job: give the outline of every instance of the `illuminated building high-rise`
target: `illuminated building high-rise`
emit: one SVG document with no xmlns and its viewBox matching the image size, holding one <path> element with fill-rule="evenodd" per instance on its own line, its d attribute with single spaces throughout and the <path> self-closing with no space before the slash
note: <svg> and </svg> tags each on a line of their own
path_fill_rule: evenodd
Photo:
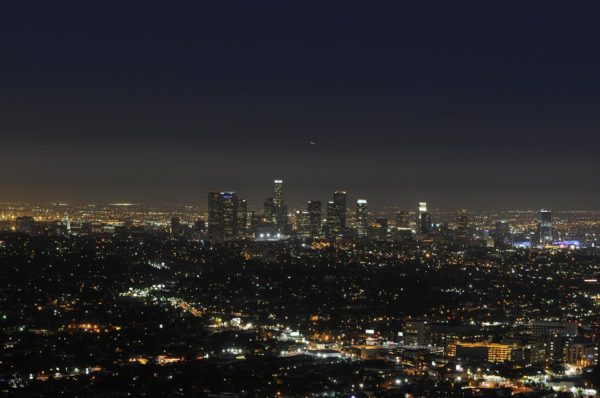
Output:
<svg viewBox="0 0 600 398">
<path fill-rule="evenodd" d="M 274 224 L 276 223 L 276 216 L 277 212 L 274 203 L 273 197 L 268 197 L 264 202 L 264 211 L 265 221 L 269 223 Z"/>
<path fill-rule="evenodd" d="M 208 234 L 211 239 L 222 240 L 223 238 L 223 225 L 222 221 L 223 215 L 223 210 L 221 202 L 221 193 L 213 191 L 208 193 Z"/>
<path fill-rule="evenodd" d="M 396 213 L 396 227 L 401 228 L 409 228 L 410 226 L 410 221 L 409 212 L 405 210 L 402 210 Z"/>
<path fill-rule="evenodd" d="M 553 220 L 552 219 L 552 211 L 543 209 L 539 211 L 538 228 L 539 244 L 544 245 L 552 242 L 553 238 L 552 225 Z"/>
<path fill-rule="evenodd" d="M 334 201 L 330 200 L 332 201 L 328 201 L 327 206 L 326 230 L 329 237 L 333 237 L 339 233 L 339 229 L 337 213 Z"/>
<path fill-rule="evenodd" d="M 311 237 L 316 237 L 320 236 L 321 232 L 322 213 L 321 212 L 321 201 L 308 201 L 307 206 L 309 221 L 309 231 Z"/>
<path fill-rule="evenodd" d="M 469 232 L 468 221 L 468 217 L 465 212 L 461 212 L 457 217 L 456 237 L 458 242 L 463 245 L 467 243 L 469 239 L 468 230 Z"/>
<path fill-rule="evenodd" d="M 283 184 L 283 180 L 277 179 L 275 181 L 274 179 L 273 198 L 273 204 L 278 208 L 280 208 L 284 203 Z"/>
<path fill-rule="evenodd" d="M 296 210 L 296 222 L 297 232 L 299 236 L 304 237 L 311 237 L 310 214 L 309 210 L 304 209 L 302 210 Z"/>
<path fill-rule="evenodd" d="M 366 237 L 368 229 L 368 214 L 367 201 L 364 199 L 358 199 L 356 205 L 356 229 L 358 237 Z"/>
<path fill-rule="evenodd" d="M 432 227 L 432 222 L 430 213 L 427 210 L 427 202 L 418 202 L 418 218 L 417 222 L 418 230 L 422 235 L 426 235 L 431 233 Z"/>
<path fill-rule="evenodd" d="M 339 226 L 342 233 L 347 227 L 346 220 L 346 192 L 341 190 L 337 190 L 339 191 L 334 192 L 334 203 L 336 207 L 336 211 L 338 212 Z"/>
<path fill-rule="evenodd" d="M 328 202 L 327 211 L 327 224 L 330 236 L 340 236 L 346 229 L 346 192 L 339 190 L 334 192 L 333 201 Z"/>
<path fill-rule="evenodd" d="M 246 201 L 238 198 L 235 192 L 209 192 L 208 198 L 209 204 L 208 220 L 209 218 L 208 230 L 210 238 L 218 241 L 234 239 L 243 234 L 247 223 Z"/>
<path fill-rule="evenodd" d="M 248 221 L 247 202 L 245 199 L 238 199 L 237 220 L 237 230 L 239 235 L 245 235 L 247 230 Z"/>
<path fill-rule="evenodd" d="M 265 216 L 268 222 L 273 224 L 277 229 L 278 231 L 283 232 L 287 227 L 287 207 L 284 201 L 283 180 L 279 179 L 275 179 L 273 187 L 273 196 L 266 199 L 264 206 L 265 212 Z"/>
<path fill-rule="evenodd" d="M 221 195 L 223 213 L 223 217 L 222 221 L 223 225 L 223 237 L 225 240 L 230 239 L 237 237 L 238 223 L 238 219 L 237 215 L 238 211 L 238 199 L 235 192 L 222 192 Z"/>
</svg>

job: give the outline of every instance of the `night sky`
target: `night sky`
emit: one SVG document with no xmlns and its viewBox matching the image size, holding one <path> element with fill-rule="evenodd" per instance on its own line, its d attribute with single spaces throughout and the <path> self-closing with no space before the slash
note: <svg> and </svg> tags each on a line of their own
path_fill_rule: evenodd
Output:
<svg viewBox="0 0 600 398">
<path fill-rule="evenodd" d="M 600 192 L 600 1 L 431 1 L 357 2 L 256 1 L 130 2 L 93 2 L 13 1 L 0 5 L 0 143 L 0 200 L 117 201 L 205 204 L 208 190 L 235 190 L 257 207 L 269 195 L 274 177 L 285 179 L 287 200 L 294 207 L 310 199 L 327 201 L 335 188 L 347 189 L 351 201 L 364 196 L 374 208 L 397 204 L 413 208 L 418 200 L 426 200 L 431 207 L 599 209 Z"/>
</svg>

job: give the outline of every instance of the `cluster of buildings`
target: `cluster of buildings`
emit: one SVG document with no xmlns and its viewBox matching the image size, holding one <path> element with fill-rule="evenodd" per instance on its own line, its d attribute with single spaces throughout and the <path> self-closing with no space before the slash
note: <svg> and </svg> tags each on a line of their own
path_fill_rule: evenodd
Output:
<svg viewBox="0 0 600 398">
<path fill-rule="evenodd" d="M 0 230 L 13 230 L 30 235 L 84 235 L 119 234 L 132 235 L 151 232 L 156 234 L 193 240 L 207 240 L 218 242 L 248 239 L 259 241 L 274 241 L 292 238 L 335 241 L 344 240 L 362 240 L 396 242 L 404 244 L 440 244 L 458 247 L 475 247 L 503 249 L 522 248 L 574 248 L 582 246 L 580 236 L 591 237 L 587 245 L 593 244 L 596 238 L 585 231 L 563 237 L 554 227 L 553 212 L 543 209 L 538 211 L 535 223 L 529 221 L 524 229 L 523 220 L 507 219 L 489 219 L 483 224 L 478 214 L 464 210 L 441 216 L 439 210 L 431 211 L 426 202 L 418 202 L 414 209 L 372 210 L 366 198 L 360 198 L 349 205 L 347 191 L 335 190 L 330 201 L 310 200 L 302 208 L 290 210 L 285 200 L 283 179 L 275 179 L 273 183 L 272 195 L 264 200 L 262 208 L 251 208 L 246 200 L 233 191 L 212 191 L 208 193 L 207 208 L 187 206 L 176 208 L 147 208 L 141 205 L 126 204 L 114 204 L 103 206 L 90 205 L 79 207 L 60 204 L 48 214 L 48 209 L 32 208 L 33 216 L 24 209 L 14 215 L 0 213 Z M 570 226 L 562 224 L 561 229 L 568 230 Z"/>
<path fill-rule="evenodd" d="M 335 190 L 331 199 L 324 206 L 320 200 L 309 200 L 303 208 L 290 212 L 284 198 L 283 180 L 278 179 L 273 182 L 273 194 L 265 200 L 262 210 L 249 210 L 247 201 L 238 197 L 235 192 L 223 192 L 213 191 L 208 193 L 208 208 L 206 238 L 219 241 L 247 238 L 253 238 L 257 240 L 278 240 L 290 237 L 321 239 L 370 239 L 380 241 L 391 241 L 408 242 L 416 240 L 427 243 L 437 241 L 462 245 L 477 245 L 500 248 L 564 245 L 579 244 L 574 242 L 558 242 L 554 239 L 552 213 L 548 210 L 539 210 L 537 229 L 532 234 L 513 236 L 509 222 L 502 220 L 495 221 L 494 227 L 477 231 L 470 224 L 467 211 L 459 211 L 453 222 L 434 223 L 426 202 L 419 202 L 415 211 L 397 210 L 392 219 L 374 215 L 369 209 L 367 199 L 359 198 L 352 209 L 348 207 L 346 190 Z"/>
<path fill-rule="evenodd" d="M 399 341 L 405 349 L 421 350 L 423 354 L 439 354 L 465 364 L 484 365 L 489 363 L 510 365 L 520 367 L 542 366 L 554 363 L 564 364 L 573 369 L 580 369 L 596 365 L 598 361 L 598 345 L 596 341 L 578 333 L 578 323 L 552 320 L 534 320 L 520 328 L 515 328 L 509 332 L 501 331 L 501 325 L 489 325 L 485 327 L 472 325 L 452 325 L 421 320 L 408 320 L 399 334 Z M 499 334 L 501 339 L 493 338 Z"/>
<path fill-rule="evenodd" d="M 212 191 L 208 193 L 208 218 L 207 237 L 217 241 L 245 238 L 251 236 L 259 240 L 278 240 L 291 235 L 314 238 L 343 236 L 348 231 L 346 197 L 346 192 L 339 190 L 334 192 L 333 199 L 327 203 L 327 219 L 323 219 L 322 205 L 321 201 L 315 200 L 308 201 L 306 207 L 290 216 L 284 199 L 283 180 L 275 179 L 273 186 L 273 194 L 265 200 L 262 211 L 253 210 L 249 213 L 246 201 L 238 197 L 235 192 L 222 192 Z M 360 199 L 357 204 L 357 214 L 362 218 L 359 222 L 359 233 L 366 235 L 367 223 L 367 213 L 366 200 Z"/>
</svg>

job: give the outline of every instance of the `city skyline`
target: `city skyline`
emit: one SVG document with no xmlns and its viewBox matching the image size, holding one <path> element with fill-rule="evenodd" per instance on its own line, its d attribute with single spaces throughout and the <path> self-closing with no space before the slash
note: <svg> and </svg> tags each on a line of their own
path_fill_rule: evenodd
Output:
<svg viewBox="0 0 600 398">
<path fill-rule="evenodd" d="M 0 338 L 0 396 L 47 397 L 356 398 L 600 398 L 600 111 L 600 2 L 591 0 L 391 1 L 248 1 L 140 2 L 116 1 L 62 3 L 37 0 L 0 5 Z"/>
</svg>

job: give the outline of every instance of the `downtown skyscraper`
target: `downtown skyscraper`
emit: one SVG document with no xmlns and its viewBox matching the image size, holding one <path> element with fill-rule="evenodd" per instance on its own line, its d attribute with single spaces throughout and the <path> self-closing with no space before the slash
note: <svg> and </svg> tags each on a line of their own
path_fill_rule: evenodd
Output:
<svg viewBox="0 0 600 398">
<path fill-rule="evenodd" d="M 235 192 L 226 191 L 224 192 L 217 192 L 213 191 L 208 193 L 208 234 L 211 239 L 219 241 L 235 239 L 239 237 L 245 233 L 247 221 L 247 206 L 246 201 L 239 198 Z"/>
<path fill-rule="evenodd" d="M 309 232 L 311 237 L 317 237 L 321 235 L 322 219 L 322 214 L 321 201 L 316 201 L 312 200 L 307 202 L 307 208 L 309 220 L 308 225 L 309 223 Z"/>
<path fill-rule="evenodd" d="M 334 191 L 333 200 L 328 202 L 327 211 L 327 225 L 329 234 L 334 237 L 342 235 L 346 230 L 346 192 L 341 190 Z"/>
<path fill-rule="evenodd" d="M 287 228 L 287 206 L 284 201 L 283 180 L 275 178 L 273 186 L 273 195 L 265 200 L 264 209 L 266 219 L 280 232 L 285 232 Z"/>
<path fill-rule="evenodd" d="M 356 230 L 358 238 L 366 237 L 368 230 L 368 215 L 367 200 L 363 199 L 358 199 L 356 203 Z"/>
<path fill-rule="evenodd" d="M 431 215 L 428 211 L 426 202 L 419 202 L 418 205 L 417 231 L 422 235 L 427 235 L 431 233 L 432 228 L 432 224 Z"/>
<path fill-rule="evenodd" d="M 552 212 L 549 210 L 542 209 L 539 213 L 538 218 L 538 234 L 539 244 L 543 246 L 552 242 L 553 240 L 553 234 L 552 227 L 553 223 Z"/>
</svg>

